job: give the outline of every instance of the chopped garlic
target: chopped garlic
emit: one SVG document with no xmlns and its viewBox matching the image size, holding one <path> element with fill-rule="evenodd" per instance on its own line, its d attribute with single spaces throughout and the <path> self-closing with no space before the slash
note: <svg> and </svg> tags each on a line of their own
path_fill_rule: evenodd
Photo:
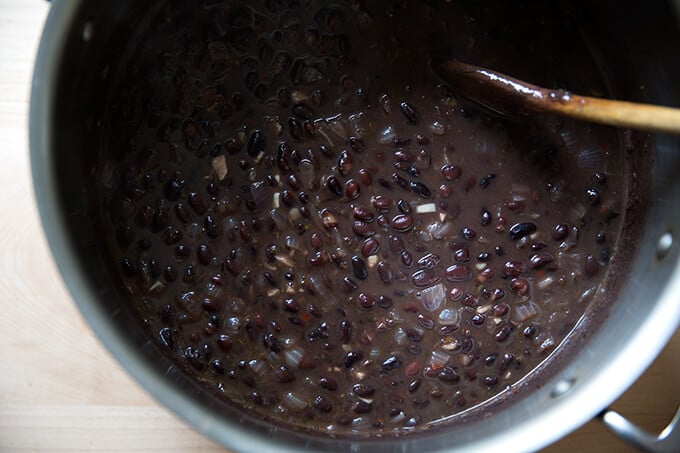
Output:
<svg viewBox="0 0 680 453">
<path fill-rule="evenodd" d="M 550 276 L 549 276 L 544 279 L 538 282 L 537 286 L 541 289 L 544 289 L 551 285 L 554 281 L 554 278 Z"/>
<path fill-rule="evenodd" d="M 415 209 L 416 213 L 432 213 L 436 212 L 436 207 L 435 203 L 426 203 L 428 204 L 417 205 Z"/>
<path fill-rule="evenodd" d="M 373 268 L 377 265 L 378 261 L 378 256 L 374 254 L 375 255 L 370 255 L 367 259 L 367 264 L 369 268 Z"/>
<path fill-rule="evenodd" d="M 224 180 L 224 179 L 228 174 L 228 168 L 225 156 L 223 154 L 212 159 L 212 166 L 220 181 Z"/>
</svg>

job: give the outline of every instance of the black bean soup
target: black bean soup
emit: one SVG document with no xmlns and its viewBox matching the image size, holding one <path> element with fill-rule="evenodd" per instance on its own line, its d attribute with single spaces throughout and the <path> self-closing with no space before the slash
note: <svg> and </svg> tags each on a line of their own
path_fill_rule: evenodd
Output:
<svg viewBox="0 0 680 453">
<path fill-rule="evenodd" d="M 525 36 L 514 37 L 508 23 L 523 20 L 521 12 L 493 11 L 474 2 L 364 1 L 319 2 L 314 0 L 251 2 L 247 1 L 161 2 L 131 35 L 128 62 L 109 95 L 111 107 L 102 127 L 98 186 L 92 193 L 116 275 L 152 336 L 196 380 L 244 410 L 283 426 L 338 435 L 401 435 L 456 421 L 458 416 L 507 392 L 552 354 L 587 310 L 616 254 L 626 187 L 618 132 L 550 118 L 521 123 L 490 117 L 465 105 L 432 75 L 427 60 L 437 52 L 486 65 L 556 87 L 565 79 L 586 93 L 603 93 L 601 77 L 572 63 L 589 55 L 574 43 L 559 50 L 559 58 Z M 569 23 L 554 19 L 542 27 L 569 28 Z"/>
</svg>

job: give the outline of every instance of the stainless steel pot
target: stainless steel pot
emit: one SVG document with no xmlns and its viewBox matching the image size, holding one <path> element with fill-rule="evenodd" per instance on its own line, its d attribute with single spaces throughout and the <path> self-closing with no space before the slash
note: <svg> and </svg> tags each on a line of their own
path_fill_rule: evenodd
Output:
<svg viewBox="0 0 680 453">
<path fill-rule="evenodd" d="M 514 404 L 497 408 L 492 416 L 479 418 L 442 432 L 396 440 L 377 442 L 319 439 L 274 428 L 231 411 L 193 383 L 155 348 L 114 289 L 105 267 L 85 204 L 86 187 L 81 176 L 98 127 L 96 109 L 107 80 L 108 62 L 121 51 L 119 37 L 128 32 L 128 15 L 144 6 L 130 1 L 54 0 L 42 39 L 34 74 L 30 121 L 31 160 L 36 194 L 45 230 L 56 261 L 80 310 L 107 348 L 150 393 L 200 431 L 236 451 L 350 450 L 355 451 L 456 451 L 534 450 L 551 443 L 601 413 L 606 423 L 628 436 L 642 448 L 680 449 L 677 436 L 664 444 L 645 438 L 605 409 L 634 382 L 650 364 L 680 324 L 680 247 L 680 184 L 676 178 L 680 168 L 680 138 L 669 136 L 640 137 L 639 162 L 652 164 L 650 188 L 643 188 L 627 214 L 641 230 L 638 247 L 631 247 L 629 275 L 611 309 L 602 311 L 591 329 L 584 329 L 562 348 L 565 359 L 543 383 Z M 571 3 L 571 8 L 599 26 L 593 48 L 604 55 L 611 75 L 611 91 L 639 101 L 680 106 L 680 58 L 677 51 L 680 35 L 672 6 L 659 3 L 648 6 L 601 2 L 596 5 Z M 643 176 L 645 168 L 631 169 Z M 632 218 L 646 211 L 644 218 Z"/>
</svg>

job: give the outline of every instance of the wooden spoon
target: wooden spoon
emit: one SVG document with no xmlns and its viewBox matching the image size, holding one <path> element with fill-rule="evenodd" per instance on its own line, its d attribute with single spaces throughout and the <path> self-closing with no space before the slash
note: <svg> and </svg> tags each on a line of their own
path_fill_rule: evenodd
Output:
<svg viewBox="0 0 680 453">
<path fill-rule="evenodd" d="M 512 116 L 526 116 L 538 112 L 548 112 L 580 120 L 616 126 L 653 131 L 680 134 L 680 109 L 646 104 L 604 99 L 577 95 L 564 90 L 549 90 L 488 69 L 452 60 L 431 61 L 432 69 L 459 95 L 501 115 Z"/>
</svg>

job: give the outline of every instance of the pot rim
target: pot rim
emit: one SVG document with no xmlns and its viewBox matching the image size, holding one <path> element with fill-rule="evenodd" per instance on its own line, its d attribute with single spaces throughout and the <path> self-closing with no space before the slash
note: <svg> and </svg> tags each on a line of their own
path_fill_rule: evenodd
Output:
<svg viewBox="0 0 680 453">
<path fill-rule="evenodd" d="M 145 360 L 141 351 L 132 347 L 121 338 L 120 332 L 100 304 L 92 303 L 98 299 L 97 291 L 87 280 L 72 245 L 58 196 L 58 178 L 53 165 L 53 125 L 50 120 L 55 110 L 57 76 L 67 40 L 67 31 L 80 24 L 75 23 L 80 2 L 70 0 L 53 2 L 41 39 L 33 76 L 29 120 L 30 156 L 35 195 L 44 230 L 53 256 L 62 276 L 80 311 L 102 343 L 134 379 L 159 401 L 199 431 L 224 445 L 238 450 L 278 452 L 325 448 L 335 449 L 342 445 L 371 449 L 378 445 L 369 441 L 322 443 L 310 441 L 300 446 L 285 442 L 283 434 L 260 435 L 238 424 L 228 426 L 224 419 L 218 418 L 195 399 L 180 391 Z M 680 268 L 678 264 L 678 246 L 674 243 L 667 259 L 673 259 L 674 269 L 657 302 L 636 330 L 620 341 L 620 348 L 606 366 L 591 368 L 589 375 L 567 390 L 570 397 L 551 396 L 557 385 L 568 383 L 574 370 L 571 364 L 548 381 L 547 385 L 531 396 L 536 401 L 552 398 L 553 402 L 541 416 L 503 421 L 507 428 L 500 432 L 466 439 L 465 445 L 449 445 L 439 448 L 442 452 L 454 447 L 458 451 L 488 451 L 504 449 L 536 450 L 553 442 L 587 422 L 621 395 L 645 370 L 663 348 L 680 324 L 680 306 L 675 299 L 680 292 Z M 421 450 L 426 437 L 411 436 L 382 444 L 387 448 L 403 450 Z M 663 231 L 648 222 L 644 230 L 643 240 L 653 244 Z M 604 343 L 601 328 L 590 341 Z M 630 357 L 636 357 L 636 363 L 631 363 Z M 636 284 L 630 280 L 626 286 Z M 583 359 L 593 361 L 593 356 Z M 669 154 L 678 150 L 668 149 Z"/>
</svg>

